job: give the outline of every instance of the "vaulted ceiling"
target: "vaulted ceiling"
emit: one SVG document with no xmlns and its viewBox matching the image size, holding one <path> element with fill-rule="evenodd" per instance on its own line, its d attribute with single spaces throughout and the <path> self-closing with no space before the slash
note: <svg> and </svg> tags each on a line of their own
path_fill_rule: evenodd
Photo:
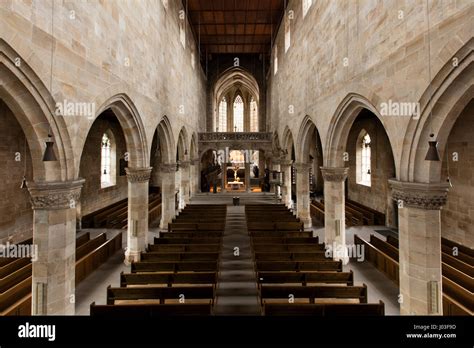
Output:
<svg viewBox="0 0 474 348">
<path fill-rule="evenodd" d="M 270 53 L 272 39 L 275 35 L 284 13 L 285 0 L 183 0 L 183 6 L 187 5 L 188 15 L 198 42 L 200 43 L 202 55 L 208 54 L 265 53 Z"/>
</svg>

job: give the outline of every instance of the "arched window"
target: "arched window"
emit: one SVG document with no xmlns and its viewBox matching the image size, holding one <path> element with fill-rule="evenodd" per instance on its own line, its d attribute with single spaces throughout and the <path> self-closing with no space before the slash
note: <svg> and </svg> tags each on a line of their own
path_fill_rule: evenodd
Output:
<svg viewBox="0 0 474 348">
<path fill-rule="evenodd" d="M 253 132 L 257 132 L 259 131 L 258 116 L 258 110 L 257 103 L 252 96 L 250 103 L 250 131 Z"/>
<path fill-rule="evenodd" d="M 371 186 L 371 139 L 369 134 L 364 130 L 360 133 L 357 144 L 356 163 L 357 171 L 356 175 L 356 179 L 357 183 L 363 185 L 367 186 Z"/>
<path fill-rule="evenodd" d="M 233 120 L 234 126 L 233 130 L 236 132 L 243 132 L 244 128 L 244 106 L 242 98 L 239 94 L 235 99 L 234 102 L 234 109 Z"/>
<path fill-rule="evenodd" d="M 218 130 L 221 132 L 226 132 L 227 130 L 227 102 L 225 97 L 224 96 L 219 104 L 218 126 Z"/>
<path fill-rule="evenodd" d="M 109 133 L 105 132 L 102 137 L 101 142 L 101 188 L 115 185 L 116 173 L 115 143 Z"/>
</svg>

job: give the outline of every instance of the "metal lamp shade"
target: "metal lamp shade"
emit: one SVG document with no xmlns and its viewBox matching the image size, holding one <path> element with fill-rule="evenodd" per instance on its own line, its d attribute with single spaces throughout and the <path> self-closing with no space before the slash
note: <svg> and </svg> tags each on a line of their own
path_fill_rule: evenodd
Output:
<svg viewBox="0 0 474 348">
<path fill-rule="evenodd" d="M 55 161 L 57 160 L 55 155 L 53 145 L 54 147 L 54 142 L 52 141 L 46 141 L 46 147 L 43 158 L 43 161 Z"/>
<path fill-rule="evenodd" d="M 440 158 L 437 146 L 439 142 L 435 141 L 429 141 L 429 147 L 426 155 L 425 160 L 430 161 L 440 161 Z"/>
</svg>

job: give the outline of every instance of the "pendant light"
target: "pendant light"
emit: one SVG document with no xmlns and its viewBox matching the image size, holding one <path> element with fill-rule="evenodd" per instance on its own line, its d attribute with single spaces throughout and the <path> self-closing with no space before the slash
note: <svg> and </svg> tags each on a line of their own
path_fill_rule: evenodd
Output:
<svg viewBox="0 0 474 348">
<path fill-rule="evenodd" d="M 432 79 L 431 75 L 431 45 L 430 32 L 429 9 L 429 5 L 428 0 L 426 0 L 427 14 L 428 36 L 428 63 L 429 81 L 429 85 L 430 97 L 428 107 L 430 107 L 429 119 L 431 132 L 430 135 L 430 139 L 428 142 L 429 145 L 425 160 L 430 161 L 440 161 L 440 157 L 438 149 L 438 142 L 435 137 L 435 135 L 432 130 L 432 120 L 433 106 L 431 105 L 433 95 L 431 83 Z"/>
<path fill-rule="evenodd" d="M 45 143 L 46 146 L 42 160 L 45 162 L 50 161 L 57 161 L 54 151 L 54 142 L 52 138 L 51 131 L 51 120 L 48 120 L 49 129 L 48 133 L 48 137 Z M 51 34 L 52 40 L 51 53 L 51 57 L 50 74 L 51 72 L 50 81 L 50 92 L 52 95 L 52 88 L 53 70 L 54 48 L 54 0 L 52 0 L 51 24 Z"/>
</svg>

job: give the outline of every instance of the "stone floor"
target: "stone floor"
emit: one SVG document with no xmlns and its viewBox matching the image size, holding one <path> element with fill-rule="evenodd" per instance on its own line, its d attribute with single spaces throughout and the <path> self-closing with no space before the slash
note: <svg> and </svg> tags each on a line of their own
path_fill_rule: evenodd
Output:
<svg viewBox="0 0 474 348">
<path fill-rule="evenodd" d="M 200 194 L 193 197 L 190 204 L 211 203 L 228 205 L 228 213 L 223 242 L 215 310 L 218 315 L 255 315 L 259 313 L 255 274 L 250 247 L 250 243 L 245 224 L 245 215 L 243 206 L 232 206 L 234 194 L 230 193 L 221 194 Z M 76 287 L 76 315 L 89 315 L 89 307 L 91 303 L 106 304 L 106 289 L 107 285 L 119 286 L 120 272 L 129 272 L 131 268 L 123 263 L 123 251 L 117 253 Z M 368 287 L 368 303 L 375 303 L 381 300 L 385 303 L 385 315 L 399 315 L 398 290 L 397 286 L 367 261 L 358 262 L 357 259 L 351 259 L 349 263 L 344 266 L 344 271 L 353 270 L 356 286 L 365 283 Z M 384 230 L 385 226 L 359 226 L 346 229 L 346 244 L 353 244 L 353 235 L 357 234 L 364 239 L 368 239 L 372 233 L 379 237 L 386 238 L 374 230 Z M 250 202 L 266 204 L 275 202 L 274 195 L 266 193 L 239 193 L 240 205 Z M 123 233 L 123 247 L 126 247 L 126 231 L 100 229 L 82 230 L 81 234 L 90 231 L 92 237 L 103 232 L 107 233 L 109 238 L 120 232 Z M 324 240 L 324 227 L 313 228 L 313 234 L 319 236 L 320 240 Z M 153 243 L 153 238 L 158 235 L 159 229 L 150 229 L 149 238 L 149 243 Z M 236 258 L 233 253 L 235 245 L 239 247 L 240 257 Z"/>
</svg>

